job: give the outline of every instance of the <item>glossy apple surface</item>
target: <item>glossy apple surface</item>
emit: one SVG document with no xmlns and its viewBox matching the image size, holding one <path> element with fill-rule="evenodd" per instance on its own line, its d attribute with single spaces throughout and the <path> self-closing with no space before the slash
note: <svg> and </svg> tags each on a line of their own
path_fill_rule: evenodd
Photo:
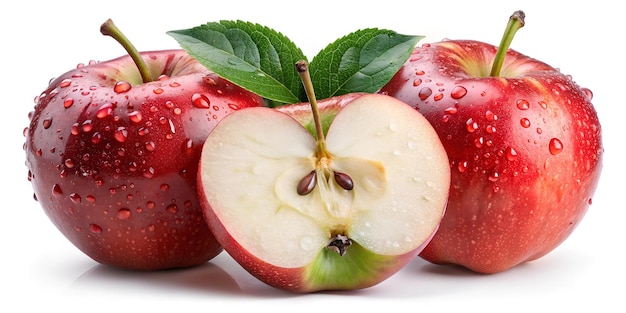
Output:
<svg viewBox="0 0 626 313">
<path fill-rule="evenodd" d="M 181 49 L 141 53 L 155 81 L 144 84 L 133 61 L 127 56 L 104 62 L 81 65 L 51 81 L 48 87 L 37 98 L 26 135 L 25 151 L 28 176 L 34 189 L 35 198 L 53 223 L 76 247 L 98 262 L 130 269 L 149 270 L 193 266 L 208 261 L 222 250 L 205 223 L 197 196 L 196 177 L 201 148 L 209 132 L 222 117 L 240 108 L 263 105 L 262 99 L 231 84 L 205 69 Z"/>
<path fill-rule="evenodd" d="M 427 44 L 417 47 L 405 65 L 381 92 L 400 99 L 423 114 L 435 128 L 448 154 L 452 174 L 449 205 L 439 230 L 420 256 L 432 262 L 458 264 L 478 272 L 493 273 L 506 270 L 518 264 L 540 258 L 554 249 L 572 233 L 589 208 L 601 173 L 603 152 L 600 123 L 593 105 L 591 91 L 576 84 L 571 77 L 542 62 L 511 50 L 506 55 L 499 77 L 488 77 L 497 47 L 477 41 L 449 40 Z"/>
</svg>

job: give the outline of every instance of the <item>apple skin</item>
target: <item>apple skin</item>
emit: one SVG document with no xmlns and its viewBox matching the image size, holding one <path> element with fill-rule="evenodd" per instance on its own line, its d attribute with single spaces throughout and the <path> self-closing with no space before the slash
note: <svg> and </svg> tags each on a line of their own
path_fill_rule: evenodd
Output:
<svg viewBox="0 0 626 313">
<path fill-rule="evenodd" d="M 199 195 L 207 223 L 215 236 L 227 252 L 248 272 L 261 281 L 275 288 L 295 293 L 308 293 L 335 290 L 352 290 L 369 288 L 378 284 L 392 276 L 416 258 L 426 246 L 436 232 L 437 227 L 423 243 L 407 253 L 399 255 L 377 255 L 365 249 L 354 241 L 345 255 L 341 256 L 335 252 L 325 249 L 323 258 L 328 261 L 322 266 L 314 267 L 309 264 L 303 267 L 291 268 L 280 267 L 269 263 L 257 257 L 244 248 L 231 234 L 212 208 L 206 195 L 203 191 L 202 176 L 198 175 Z M 329 126 L 335 117 L 345 106 L 359 98 L 368 95 L 367 93 L 351 93 L 318 101 L 321 121 L 324 132 L 328 131 Z M 288 115 L 306 128 L 311 134 L 315 135 L 315 127 L 309 103 L 297 103 L 278 107 L 274 109 Z"/>
<path fill-rule="evenodd" d="M 210 72 L 180 49 L 141 52 L 156 81 L 143 84 L 137 68 L 128 55 L 108 61 L 81 65 L 51 81 L 47 89 L 36 98 L 34 111 L 29 114 L 30 124 L 25 131 L 26 141 L 24 146 L 29 179 L 32 183 L 35 198 L 53 223 L 77 248 L 99 263 L 135 270 L 154 270 L 194 266 L 208 261 L 222 251 L 204 220 L 197 195 L 196 178 L 201 148 L 212 127 L 224 116 L 238 108 L 263 105 L 263 99 L 238 87 Z M 119 80 L 129 82 L 116 85 Z"/>
<path fill-rule="evenodd" d="M 502 272 L 522 263 L 540 258 L 559 246 L 574 230 L 589 208 L 601 174 L 603 149 L 599 119 L 591 102 L 592 92 L 575 84 L 571 77 L 548 65 L 512 50 L 507 52 L 500 77 L 488 77 L 497 47 L 482 42 L 467 40 L 446 40 L 416 47 L 409 60 L 380 92 L 398 98 L 421 112 L 431 123 L 440 136 L 449 157 L 451 169 L 451 186 L 447 210 L 437 233 L 420 255 L 425 260 L 438 264 L 458 264 L 481 274 Z"/>
</svg>

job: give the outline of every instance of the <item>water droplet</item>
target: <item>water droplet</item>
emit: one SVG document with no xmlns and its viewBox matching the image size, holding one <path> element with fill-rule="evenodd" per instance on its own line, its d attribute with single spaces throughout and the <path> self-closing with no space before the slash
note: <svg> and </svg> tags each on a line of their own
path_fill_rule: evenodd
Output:
<svg viewBox="0 0 626 313">
<path fill-rule="evenodd" d="M 588 98 L 590 100 L 594 99 L 593 98 L 593 93 L 590 89 L 586 88 L 582 88 L 582 90 Z"/>
<path fill-rule="evenodd" d="M 521 110 L 528 110 L 530 106 L 529 102 L 527 100 L 521 99 L 516 102 L 516 104 L 517 108 Z"/>
<path fill-rule="evenodd" d="M 192 97 L 192 102 L 195 107 L 202 108 L 210 108 L 210 101 L 207 96 L 203 95 L 204 94 L 194 93 Z"/>
<path fill-rule="evenodd" d="M 181 84 L 177 82 L 171 82 L 169 85 L 169 86 L 174 88 L 182 86 L 181 85 Z"/>
<path fill-rule="evenodd" d="M 68 168 L 72 168 L 74 167 L 74 163 L 73 160 L 68 158 L 64 161 L 64 165 Z"/>
<path fill-rule="evenodd" d="M 547 109 L 547 102 L 543 101 L 539 101 L 538 103 L 541 108 L 543 109 Z"/>
<path fill-rule="evenodd" d="M 457 86 L 453 88 L 451 92 L 451 97 L 454 99 L 459 99 L 463 97 L 467 94 L 467 90 L 465 87 L 461 86 Z"/>
<path fill-rule="evenodd" d="M 518 155 L 517 151 L 511 147 L 507 147 L 505 153 L 507 160 L 512 161 L 516 160 Z"/>
<path fill-rule="evenodd" d="M 482 148 L 484 144 L 484 137 L 479 137 L 474 140 L 474 141 L 476 148 Z"/>
<path fill-rule="evenodd" d="M 178 208 L 176 204 L 171 204 L 166 207 L 166 209 L 167 211 L 172 214 L 176 214 L 178 212 Z"/>
<path fill-rule="evenodd" d="M 44 128 L 45 129 L 49 129 L 47 128 L 51 127 L 52 123 L 52 118 L 47 118 L 43 120 L 42 124 Z"/>
<path fill-rule="evenodd" d="M 436 101 L 438 101 L 442 99 L 444 95 L 441 93 L 436 94 L 433 98 Z"/>
<path fill-rule="evenodd" d="M 128 92 L 132 87 L 133 86 L 129 83 L 125 81 L 117 81 L 119 82 L 115 83 L 114 88 L 113 87 L 114 92 L 119 94 L 121 93 Z"/>
<path fill-rule="evenodd" d="M 63 194 L 63 192 L 59 184 L 54 184 L 52 188 L 52 192 L 53 194 L 58 196 Z"/>
<path fill-rule="evenodd" d="M 466 122 L 466 128 L 468 132 L 472 133 L 479 128 L 477 123 L 471 118 L 469 118 Z"/>
<path fill-rule="evenodd" d="M 239 110 L 240 108 L 240 106 L 236 104 L 232 103 L 229 103 L 228 106 L 230 109 L 236 111 L 234 110 Z"/>
<path fill-rule="evenodd" d="M 142 120 L 142 116 L 141 112 L 137 111 L 134 111 L 128 114 L 130 121 L 137 123 L 141 122 Z"/>
<path fill-rule="evenodd" d="M 562 143 L 559 139 L 555 138 L 552 138 L 549 143 L 549 150 L 552 155 L 556 155 L 562 152 L 563 148 L 563 144 Z"/>
<path fill-rule="evenodd" d="M 71 85 L 71 79 L 64 79 L 64 81 L 63 79 L 59 85 L 59 87 L 63 88 L 67 87 Z"/>
<path fill-rule="evenodd" d="M 304 236 L 302 237 L 301 238 L 299 244 L 302 249 L 306 251 L 310 251 L 314 249 L 315 248 L 315 244 L 313 238 L 310 236 Z"/>
<path fill-rule="evenodd" d="M 489 121 L 496 121 L 498 118 L 496 114 L 489 110 L 488 109 L 485 113 L 485 118 Z"/>
<path fill-rule="evenodd" d="M 419 91 L 418 95 L 421 100 L 425 100 L 432 94 L 432 90 L 426 86 Z"/>
<path fill-rule="evenodd" d="M 118 142 L 123 143 L 126 141 L 128 137 L 128 133 L 126 128 L 124 127 L 118 127 L 114 132 L 114 137 Z"/>
<path fill-rule="evenodd" d="M 498 181 L 499 177 L 499 173 L 497 172 L 493 172 L 489 177 L 489 181 L 494 182 Z"/>
<path fill-rule="evenodd" d="M 455 107 L 450 107 L 446 109 L 443 111 L 447 114 L 456 114 L 458 111 L 459 110 Z"/>
<path fill-rule="evenodd" d="M 426 72 L 422 70 L 418 70 L 414 73 L 417 75 L 424 75 L 425 73 Z"/>
<path fill-rule="evenodd" d="M 165 91 L 161 88 L 155 88 L 154 90 L 153 88 L 153 93 L 158 95 L 163 93 Z"/>
<path fill-rule="evenodd" d="M 464 162 L 459 162 L 457 167 L 459 172 L 463 173 L 466 172 L 466 171 L 468 167 L 468 162 L 466 161 L 462 161 Z"/>
<path fill-rule="evenodd" d="M 113 109 L 113 105 L 110 103 L 105 103 L 99 108 L 96 114 L 96 117 L 100 118 L 104 118 L 109 116 L 112 113 Z"/>
<path fill-rule="evenodd" d="M 168 191 L 170 187 L 168 184 L 165 183 L 160 185 L 160 189 L 163 191 Z"/>
<path fill-rule="evenodd" d="M 531 125 L 531 123 L 529 119 L 527 118 L 522 118 L 520 121 L 520 125 L 525 128 L 529 128 Z"/>
<path fill-rule="evenodd" d="M 100 143 L 102 139 L 102 135 L 98 132 L 97 132 L 92 135 L 91 140 L 92 144 L 95 144 L 93 145 Z"/>
<path fill-rule="evenodd" d="M 145 143 L 145 148 L 146 150 L 151 152 L 155 150 L 155 143 L 152 141 L 148 142 Z"/>
<path fill-rule="evenodd" d="M 146 178 L 152 178 L 154 175 L 154 168 L 151 167 L 149 168 L 143 172 L 143 176 Z"/>
<path fill-rule="evenodd" d="M 90 227 L 90 231 L 93 233 L 100 233 L 102 232 L 102 228 L 99 225 L 95 224 L 91 224 L 89 225 Z"/>
<path fill-rule="evenodd" d="M 91 195 L 87 195 L 86 198 L 87 201 L 91 203 L 95 203 L 96 200 L 95 196 Z"/>
<path fill-rule="evenodd" d="M 421 85 L 422 81 L 422 79 L 418 79 L 420 78 L 416 79 L 413 82 L 413 86 L 417 87 L 417 86 Z"/>
<path fill-rule="evenodd" d="M 117 211 L 119 212 L 116 213 L 116 217 L 121 220 L 126 220 L 130 218 L 131 216 L 131 212 L 130 210 L 126 208 L 123 208 Z"/>
<path fill-rule="evenodd" d="M 74 103 L 74 99 L 72 98 L 68 98 L 64 100 L 64 104 L 63 104 L 65 108 L 70 108 Z"/>
</svg>

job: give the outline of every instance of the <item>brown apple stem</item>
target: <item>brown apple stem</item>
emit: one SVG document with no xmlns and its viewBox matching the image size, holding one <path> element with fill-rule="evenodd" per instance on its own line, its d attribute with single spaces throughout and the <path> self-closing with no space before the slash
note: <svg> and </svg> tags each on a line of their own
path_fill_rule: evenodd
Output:
<svg viewBox="0 0 626 313">
<path fill-rule="evenodd" d="M 524 26 L 525 22 L 525 14 L 522 10 L 517 10 L 511 15 L 502 38 L 492 65 L 490 76 L 495 77 L 499 76 L 503 65 L 506 54 L 517 31 Z"/>
<path fill-rule="evenodd" d="M 314 90 L 309 71 L 308 64 L 305 60 L 299 60 L 295 65 L 298 73 L 301 79 L 311 107 L 315 126 L 317 141 L 317 149 L 316 153 L 319 160 L 323 157 L 329 157 L 329 154 L 326 148 L 326 146 L 323 129 L 321 123 L 320 114 L 318 106 L 316 99 Z"/>
<path fill-rule="evenodd" d="M 113 22 L 111 19 L 107 19 L 101 26 L 100 31 L 103 35 L 112 37 L 119 43 L 123 46 L 136 65 L 140 73 L 143 82 L 145 83 L 153 81 L 150 71 L 138 50 L 134 46 L 128 39 Z"/>
</svg>

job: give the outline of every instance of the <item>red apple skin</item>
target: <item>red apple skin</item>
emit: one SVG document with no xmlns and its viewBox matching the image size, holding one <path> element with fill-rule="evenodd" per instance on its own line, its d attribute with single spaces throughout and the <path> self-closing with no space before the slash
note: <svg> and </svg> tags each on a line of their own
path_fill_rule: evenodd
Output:
<svg viewBox="0 0 626 313">
<path fill-rule="evenodd" d="M 202 145 L 212 127 L 224 116 L 235 109 L 263 105 L 263 99 L 237 87 L 210 72 L 181 50 L 165 50 L 141 53 L 158 81 L 142 84 L 136 67 L 128 55 L 110 61 L 81 65 L 51 81 L 46 90 L 36 98 L 35 110 L 29 114 L 30 124 L 25 131 L 26 141 L 24 146 L 29 179 L 32 183 L 35 198 L 53 223 L 77 248 L 99 263 L 135 270 L 154 270 L 194 266 L 208 261 L 223 251 L 204 221 L 196 189 L 196 177 Z M 114 87 L 121 80 L 133 83 L 131 90 L 124 90 L 124 84 Z M 202 106 L 201 100 L 191 100 L 198 98 L 209 101 L 207 108 Z"/>
<path fill-rule="evenodd" d="M 552 251 L 568 237 L 580 222 L 590 205 L 601 174 L 603 149 L 599 119 L 591 102 L 593 94 L 587 89 L 579 87 L 569 76 L 542 62 L 509 49 L 500 77 L 488 77 L 497 47 L 476 41 L 449 40 L 416 47 L 409 60 L 380 92 L 398 98 L 421 112 L 431 123 L 439 135 L 449 156 L 451 170 L 451 186 L 447 210 L 437 233 L 419 256 L 435 264 L 458 264 L 479 273 L 494 273 L 507 270 L 521 263 L 537 259 Z"/>
</svg>

